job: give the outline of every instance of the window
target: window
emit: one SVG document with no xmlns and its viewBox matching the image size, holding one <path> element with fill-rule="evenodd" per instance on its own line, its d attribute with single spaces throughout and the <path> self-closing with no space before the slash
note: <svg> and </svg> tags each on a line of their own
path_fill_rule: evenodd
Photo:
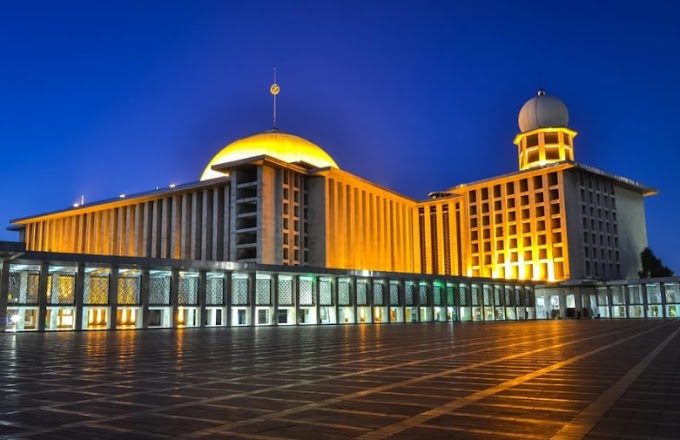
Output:
<svg viewBox="0 0 680 440">
<path fill-rule="evenodd" d="M 538 138 L 538 134 L 533 134 L 529 136 L 527 136 L 526 141 L 526 146 L 527 148 L 537 146 L 539 142 Z"/>
<path fill-rule="evenodd" d="M 558 133 L 554 132 L 552 133 L 544 133 L 545 144 L 558 144 L 559 142 Z"/>
</svg>

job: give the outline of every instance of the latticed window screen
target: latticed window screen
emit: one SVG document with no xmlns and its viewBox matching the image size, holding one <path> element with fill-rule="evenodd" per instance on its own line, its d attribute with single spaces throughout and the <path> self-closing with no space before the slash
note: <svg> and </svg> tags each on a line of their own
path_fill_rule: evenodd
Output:
<svg viewBox="0 0 680 440">
<path fill-rule="evenodd" d="M 117 294 L 118 300 L 118 304 L 125 305 L 134 305 L 140 303 L 141 277 L 139 276 L 119 276 L 118 281 L 118 290 Z"/>
<path fill-rule="evenodd" d="M 379 282 L 374 282 L 373 289 L 373 304 L 378 306 L 379 305 L 380 306 L 384 305 L 384 287 L 383 283 Z"/>
<path fill-rule="evenodd" d="M 618 305 L 625 304 L 624 298 L 623 287 L 624 286 L 612 286 L 611 288 L 612 302 L 614 305 Z"/>
<path fill-rule="evenodd" d="M 350 286 L 349 281 L 345 280 L 340 280 L 338 283 L 338 305 L 350 305 Z"/>
<path fill-rule="evenodd" d="M 389 287 L 390 289 L 390 305 L 399 305 L 399 285 L 396 283 L 390 283 Z"/>
<path fill-rule="evenodd" d="M 447 300 L 447 305 L 450 306 L 454 306 L 455 304 L 455 285 L 451 284 L 447 284 L 446 288 Z"/>
<path fill-rule="evenodd" d="M 421 306 L 425 306 L 429 305 L 428 298 L 428 288 L 427 284 L 423 283 L 422 282 L 419 286 L 419 298 L 420 304 Z"/>
<path fill-rule="evenodd" d="M 109 276 L 107 275 L 96 275 L 86 274 L 84 281 L 84 304 L 99 305 L 103 305 L 108 304 Z"/>
<path fill-rule="evenodd" d="M 414 293 L 415 289 L 413 283 L 406 283 L 405 286 L 405 305 L 410 306 L 414 305 Z"/>
<path fill-rule="evenodd" d="M 224 305 L 224 278 L 220 277 L 212 277 L 206 279 L 206 305 Z"/>
<path fill-rule="evenodd" d="M 25 303 L 30 304 L 37 304 L 39 296 L 39 281 L 40 279 L 39 272 L 28 272 L 28 280 L 26 292 Z"/>
<path fill-rule="evenodd" d="M 278 301 L 279 305 L 289 306 L 293 304 L 293 297 L 292 293 L 293 287 L 292 278 L 287 278 L 279 277 L 278 284 Z"/>
<path fill-rule="evenodd" d="M 597 289 L 598 305 L 601 306 L 608 305 L 607 287 L 601 287 Z"/>
<path fill-rule="evenodd" d="M 8 303 L 19 303 L 21 296 L 21 273 L 10 269 L 9 280 L 9 288 Z"/>
<path fill-rule="evenodd" d="M 524 292 L 524 299 L 525 297 L 524 305 L 528 307 L 533 307 L 535 306 L 534 301 L 534 295 L 532 289 L 529 287 L 525 287 Z"/>
<path fill-rule="evenodd" d="M 300 305 L 307 306 L 314 304 L 313 293 L 313 279 L 309 278 L 299 278 L 299 297 Z"/>
<path fill-rule="evenodd" d="M 641 286 L 638 285 L 628 286 L 629 298 L 630 304 L 643 304 L 643 298 Z"/>
<path fill-rule="evenodd" d="M 502 287 L 497 285 L 493 287 L 494 297 L 494 305 L 497 306 L 501 306 L 502 304 Z"/>
<path fill-rule="evenodd" d="M 479 287 L 475 285 L 471 285 L 471 300 L 472 306 L 479 306 Z"/>
<path fill-rule="evenodd" d="M 517 286 L 514 288 L 515 292 L 515 305 L 518 306 L 523 306 L 522 295 L 521 288 Z"/>
<path fill-rule="evenodd" d="M 513 299 L 512 289 L 511 287 L 506 285 L 507 286 L 504 286 L 505 306 L 513 306 L 515 305 Z"/>
<path fill-rule="evenodd" d="M 198 302 L 198 278 L 194 276 L 180 276 L 179 280 L 178 291 L 178 305 L 196 305 Z"/>
<path fill-rule="evenodd" d="M 469 305 L 468 298 L 468 294 L 469 290 L 467 285 L 460 285 L 459 288 L 459 298 L 458 305 L 461 306 L 467 306 Z"/>
<path fill-rule="evenodd" d="M 50 276 L 51 278 L 48 289 L 50 296 L 49 302 L 52 304 L 73 304 L 75 297 L 75 274 L 70 274 L 55 273 Z"/>
<path fill-rule="evenodd" d="M 359 305 L 366 305 L 367 303 L 367 293 L 368 287 L 367 282 L 362 280 L 363 281 L 357 281 L 356 288 L 356 304 Z"/>
<path fill-rule="evenodd" d="M 491 290 L 489 286 L 484 285 L 482 288 L 483 294 L 483 305 L 488 306 L 492 304 L 491 301 L 492 299 L 491 294 Z"/>
<path fill-rule="evenodd" d="M 330 280 L 321 278 L 319 281 L 319 293 L 320 297 L 319 299 L 320 305 L 326 306 L 333 304 L 332 295 L 332 284 Z"/>
<path fill-rule="evenodd" d="M 170 305 L 170 283 L 171 279 L 170 275 L 151 275 L 150 280 L 149 305 Z"/>
<path fill-rule="evenodd" d="M 248 305 L 248 278 L 232 278 L 232 305 Z"/>
<path fill-rule="evenodd" d="M 674 283 L 665 284 L 665 288 L 666 302 L 669 304 L 680 303 L 680 289 L 678 284 Z"/>
<path fill-rule="evenodd" d="M 433 305 L 437 306 L 441 306 L 442 304 L 442 286 L 437 284 L 433 286 Z"/>
<path fill-rule="evenodd" d="M 647 284 L 646 287 L 647 294 L 648 304 L 661 304 L 661 293 L 659 284 Z"/>
<path fill-rule="evenodd" d="M 271 279 L 268 277 L 264 278 L 256 278 L 256 305 L 271 305 Z"/>
</svg>

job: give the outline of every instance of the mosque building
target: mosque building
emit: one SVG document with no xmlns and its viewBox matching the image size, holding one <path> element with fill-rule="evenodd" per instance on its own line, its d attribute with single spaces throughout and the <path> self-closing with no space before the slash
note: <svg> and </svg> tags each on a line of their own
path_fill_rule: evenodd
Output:
<svg viewBox="0 0 680 440">
<path fill-rule="evenodd" d="M 680 315 L 680 295 L 677 281 L 646 286 L 638 281 L 639 303 L 631 299 L 637 290 L 621 280 L 637 277 L 640 253 L 647 245 L 644 198 L 657 192 L 639 183 L 575 162 L 575 131 L 568 126 L 568 111 L 562 100 L 541 90 L 520 109 L 517 138 L 519 171 L 434 192 L 425 200 L 415 200 L 345 171 L 321 147 L 301 137 L 275 129 L 239 139 L 223 148 L 209 161 L 199 181 L 13 220 L 11 228 L 17 231 L 24 246 L 0 245 L 0 320 L 7 329 L 28 330 L 145 328 L 154 327 L 312 324 L 333 323 L 527 319 L 563 316 L 639 317 Z"/>
</svg>

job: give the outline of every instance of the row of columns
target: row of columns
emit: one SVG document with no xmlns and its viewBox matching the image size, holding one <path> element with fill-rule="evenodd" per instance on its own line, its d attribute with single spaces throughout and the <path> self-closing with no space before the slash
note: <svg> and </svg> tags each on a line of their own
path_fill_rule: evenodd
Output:
<svg viewBox="0 0 680 440">
<path fill-rule="evenodd" d="M 413 304 L 406 305 L 406 284 L 412 282 L 401 279 L 395 280 L 355 276 L 325 276 L 314 275 L 312 285 L 312 303 L 318 313 L 321 299 L 320 294 L 321 278 L 329 279 L 331 284 L 332 304 L 327 306 L 335 308 L 336 323 L 341 321 L 340 307 L 352 307 L 354 321 L 358 321 L 358 307 L 368 307 L 372 311 L 375 306 L 388 308 L 386 322 L 393 322 L 389 307 L 401 307 L 403 320 L 409 320 L 413 318 L 404 316 L 405 308 L 412 307 L 418 310 L 422 307 L 428 307 L 432 312 L 434 307 L 452 307 L 456 305 L 457 298 L 450 304 L 445 284 L 441 286 L 441 301 L 439 305 L 434 305 L 434 294 L 435 284 L 432 280 L 424 281 L 426 288 L 426 304 L 421 301 L 421 282 L 413 281 Z M 274 312 L 269 324 L 278 326 L 279 294 L 279 276 L 289 276 L 293 277 L 292 288 L 292 307 L 294 307 L 296 324 L 300 323 L 303 305 L 300 300 L 300 280 L 304 275 L 292 274 L 266 273 L 270 278 L 270 304 L 257 304 L 257 273 L 253 271 L 244 275 L 248 278 L 247 289 L 249 316 L 249 322 L 254 325 L 257 321 L 257 307 L 269 307 Z M 48 288 L 49 262 L 42 262 L 39 266 L 39 284 L 37 330 L 43 332 L 46 328 L 46 320 L 48 304 Z M 83 330 L 83 310 L 89 304 L 84 304 L 85 263 L 77 263 L 76 268 L 74 300 L 75 317 L 74 330 Z M 108 327 L 112 329 L 117 328 L 118 294 L 118 281 L 121 275 L 118 266 L 114 265 L 110 267 L 108 298 L 108 304 L 102 305 L 109 308 Z M 160 304 L 149 304 L 151 284 L 150 268 L 141 268 L 140 293 L 139 303 L 134 306 L 142 308 L 141 328 L 149 328 L 149 307 Z M 171 269 L 169 304 L 162 305 L 171 309 L 169 327 L 178 327 L 177 317 L 179 309 L 184 304 L 179 304 L 179 287 L 180 273 L 179 269 Z M 0 279 L 0 331 L 6 329 L 10 271 L 10 260 L 3 263 Z M 198 326 L 202 327 L 206 326 L 206 303 L 208 270 L 198 270 L 197 304 L 191 306 L 197 307 L 199 315 Z M 223 304 L 218 305 L 227 310 L 223 320 L 226 326 L 232 326 L 232 277 L 242 275 L 224 271 Z M 339 288 L 340 278 L 348 281 L 350 305 L 339 305 Z M 357 303 L 357 286 L 359 282 L 366 283 L 366 305 Z M 383 304 L 374 304 L 374 289 L 377 282 L 383 283 Z M 398 291 L 398 305 L 391 304 L 391 284 L 396 284 Z M 316 313 L 316 323 L 322 323 L 322 314 Z M 421 321 L 421 313 L 415 313 L 415 321 Z M 468 296 L 472 294 L 472 289 L 468 289 Z M 130 307 L 127 303 L 121 307 Z M 468 307 L 472 307 L 470 300 Z"/>
</svg>

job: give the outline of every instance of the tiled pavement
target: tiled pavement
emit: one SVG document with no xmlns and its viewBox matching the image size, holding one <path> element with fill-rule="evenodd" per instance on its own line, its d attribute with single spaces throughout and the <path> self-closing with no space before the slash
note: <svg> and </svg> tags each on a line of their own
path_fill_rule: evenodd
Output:
<svg viewBox="0 0 680 440">
<path fill-rule="evenodd" d="M 496 323 L 412 324 L 170 330 L 25 334 L 0 334 L 0 439 L 347 439 L 486 439 L 497 438 L 680 439 L 680 321 L 609 320 L 564 320 Z"/>
</svg>

